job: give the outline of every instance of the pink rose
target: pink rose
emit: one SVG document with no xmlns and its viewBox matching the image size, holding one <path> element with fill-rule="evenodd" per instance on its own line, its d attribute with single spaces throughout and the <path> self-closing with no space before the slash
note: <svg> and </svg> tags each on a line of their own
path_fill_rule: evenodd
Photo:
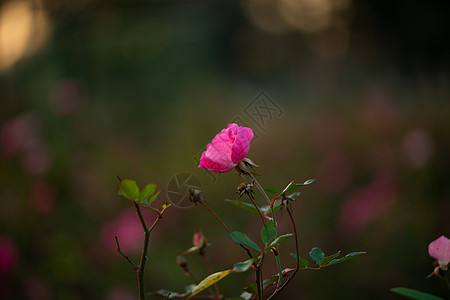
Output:
<svg viewBox="0 0 450 300">
<path fill-rule="evenodd" d="M 244 159 L 248 152 L 250 147 L 250 143 L 253 136 L 253 131 L 249 128 L 236 125 L 238 124 L 230 123 L 225 130 L 224 128 L 220 133 L 215 136 L 211 143 L 207 145 L 206 150 L 202 154 L 200 161 L 199 167 L 212 171 L 222 173 L 228 172 L 236 166 L 240 161 Z"/>
<path fill-rule="evenodd" d="M 442 236 L 437 239 L 429 244 L 428 250 L 430 256 L 438 260 L 439 265 L 443 270 L 447 270 L 447 265 L 449 264 L 450 260 L 450 239 L 442 235 Z"/>
</svg>

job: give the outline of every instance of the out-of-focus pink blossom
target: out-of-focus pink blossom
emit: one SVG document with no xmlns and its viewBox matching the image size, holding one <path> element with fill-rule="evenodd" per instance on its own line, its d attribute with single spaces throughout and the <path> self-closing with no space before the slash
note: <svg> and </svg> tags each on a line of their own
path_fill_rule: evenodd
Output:
<svg viewBox="0 0 450 300">
<path fill-rule="evenodd" d="M 16 263 L 17 259 L 17 255 L 16 250 L 14 245 L 9 239 L 0 237 L 0 274 L 3 273 L 7 273 L 11 271 L 14 267 Z"/>
<path fill-rule="evenodd" d="M 339 226 L 343 235 L 349 236 L 361 233 L 371 221 L 383 215 L 392 207 L 396 200 L 397 191 L 396 190 L 395 178 L 391 172 L 379 172 L 374 180 L 366 186 L 355 192 L 346 200 L 341 208 L 339 218 Z"/>
<path fill-rule="evenodd" d="M 245 158 L 249 150 L 251 141 L 253 137 L 253 132 L 250 128 L 239 126 L 235 123 L 231 123 L 224 129 L 220 133 L 215 136 L 211 143 L 207 145 L 206 151 L 203 152 L 200 161 L 199 167 L 212 171 L 220 173 L 224 173 L 229 171 L 235 167 L 239 162 Z"/>
<path fill-rule="evenodd" d="M 439 266 L 442 270 L 447 270 L 447 267 L 450 262 L 450 239 L 449 239 L 443 235 L 437 239 L 429 244 L 428 249 L 429 255 L 434 258 L 438 260 Z"/>
<path fill-rule="evenodd" d="M 106 248 L 115 252 L 116 246 L 114 236 L 117 236 L 121 247 L 124 252 L 128 254 L 136 254 L 141 251 L 142 243 L 144 237 L 144 233 L 139 218 L 134 210 L 127 210 L 120 214 L 117 219 L 104 225 L 101 231 L 101 239 Z M 146 218 L 145 213 L 143 213 L 145 218 Z"/>
<path fill-rule="evenodd" d="M 22 151 L 27 143 L 38 135 L 39 127 L 40 123 L 38 118 L 36 114 L 32 112 L 28 112 L 20 115 L 2 124 L 0 131 L 0 150 L 6 157 L 10 157 L 17 154 Z"/>
</svg>

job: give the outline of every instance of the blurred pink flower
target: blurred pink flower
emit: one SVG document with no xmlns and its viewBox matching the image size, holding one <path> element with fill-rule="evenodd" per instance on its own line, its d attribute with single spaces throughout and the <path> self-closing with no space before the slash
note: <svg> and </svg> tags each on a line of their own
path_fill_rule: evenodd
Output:
<svg viewBox="0 0 450 300">
<path fill-rule="evenodd" d="M 126 253 L 135 254 L 139 253 L 141 249 L 144 233 L 139 218 L 134 210 L 125 210 L 114 220 L 105 224 L 101 231 L 101 239 L 104 245 L 107 249 L 115 251 L 116 247 L 114 236 L 118 237 L 121 247 Z M 143 213 L 145 219 L 148 219 L 146 213 Z"/>
<path fill-rule="evenodd" d="M 203 152 L 200 161 L 199 168 L 204 168 L 211 171 L 222 173 L 228 172 L 236 166 L 240 161 L 244 159 L 248 152 L 250 147 L 250 143 L 253 136 L 253 130 L 247 127 L 241 127 L 234 123 L 230 123 L 228 126 L 215 136 L 211 143 L 207 145 L 206 151 Z"/>
<path fill-rule="evenodd" d="M 350 236 L 362 233 L 363 231 L 370 222 L 386 214 L 393 206 L 397 198 L 397 189 L 394 174 L 388 171 L 383 171 L 378 173 L 371 183 L 357 190 L 350 194 L 341 207 L 338 220 L 340 229 L 343 235 Z"/>
<path fill-rule="evenodd" d="M 17 253 L 14 245 L 9 239 L 0 237 L 0 274 L 3 273 L 7 273 L 13 269 L 16 263 L 17 259 Z"/>
<path fill-rule="evenodd" d="M 429 244 L 428 251 L 430 256 L 438 260 L 439 266 L 442 270 L 447 270 L 447 266 L 450 262 L 450 239 L 449 239 L 443 235 L 437 239 Z"/>
</svg>

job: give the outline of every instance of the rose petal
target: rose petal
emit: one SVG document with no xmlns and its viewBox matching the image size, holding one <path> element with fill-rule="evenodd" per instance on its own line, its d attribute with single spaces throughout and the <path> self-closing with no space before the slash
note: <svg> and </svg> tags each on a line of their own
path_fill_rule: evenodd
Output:
<svg viewBox="0 0 450 300">
<path fill-rule="evenodd" d="M 434 258 L 437 259 L 440 265 L 445 265 L 449 264 L 450 260 L 450 240 L 443 235 L 437 239 L 429 244 L 428 251 L 429 251 L 429 255 Z"/>
<path fill-rule="evenodd" d="M 224 173 L 230 171 L 235 165 L 231 159 L 231 149 L 228 143 L 222 142 L 217 142 L 213 143 L 207 145 L 207 150 L 203 152 L 200 161 L 199 167 L 201 167 L 215 172 Z"/>
<path fill-rule="evenodd" d="M 244 127 L 239 127 L 237 132 L 236 135 L 234 143 L 231 150 L 231 159 L 232 159 L 234 163 L 238 163 L 240 161 L 245 158 L 245 157 L 248 153 L 250 146 L 251 141 L 253 137 L 253 132 L 250 128 Z"/>
</svg>

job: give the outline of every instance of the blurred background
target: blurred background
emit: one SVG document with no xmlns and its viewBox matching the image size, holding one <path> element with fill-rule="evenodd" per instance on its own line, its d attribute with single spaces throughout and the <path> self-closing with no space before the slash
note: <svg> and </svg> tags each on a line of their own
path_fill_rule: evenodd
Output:
<svg viewBox="0 0 450 300">
<path fill-rule="evenodd" d="M 135 272 L 115 250 L 114 235 L 118 235 L 123 251 L 137 262 L 143 237 L 133 205 L 117 194 L 117 176 L 135 179 L 141 187 L 152 181 L 162 192 L 154 206 L 159 207 L 167 201 L 168 181 L 183 171 L 194 175 L 200 182 L 207 202 L 233 230 L 240 230 L 257 240 L 260 227 L 258 216 L 238 209 L 223 200 L 236 198 L 235 188 L 241 181 L 234 171 L 217 177 L 197 168 L 199 155 L 209 141 L 232 120 L 252 128 L 256 134 L 248 156 L 260 165 L 260 182 L 267 188 L 282 188 L 292 180 L 316 179 L 293 204 L 303 258 L 317 245 L 327 254 L 367 250 L 367 255 L 319 272 L 301 271 L 279 299 L 402 299 L 388 290 L 402 285 L 448 298 L 450 294 L 442 280 L 425 277 L 433 271 L 433 260 L 426 251 L 429 243 L 442 235 L 450 236 L 450 187 L 448 183 L 450 162 L 450 33 L 449 1 L 256 0 L 170 1 L 139 1 L 91 0 L 69 1 L 4 1 L 0 2 L 0 299 L 90 299 L 125 300 L 137 298 Z M 147 291 L 164 288 L 180 292 L 193 281 L 176 265 L 176 255 L 192 246 L 192 234 L 201 228 L 211 245 L 206 252 L 216 270 L 223 270 L 246 258 L 245 253 L 231 242 L 219 224 L 200 207 L 182 208 L 170 207 L 151 238 L 146 278 Z M 238 296 L 253 274 L 232 274 L 219 284 L 225 296 Z M 200 278 L 208 274 L 200 258 L 192 254 L 186 256 L 192 270 Z M 294 267 L 292 239 L 281 246 L 283 265 Z M 287 214 L 278 214 L 282 233 L 291 231 Z M 263 273 L 268 276 L 277 272 L 270 258 Z M 145 212 L 149 221 L 155 217 L 151 212 Z M 265 203 L 259 193 L 256 200 Z"/>
</svg>

